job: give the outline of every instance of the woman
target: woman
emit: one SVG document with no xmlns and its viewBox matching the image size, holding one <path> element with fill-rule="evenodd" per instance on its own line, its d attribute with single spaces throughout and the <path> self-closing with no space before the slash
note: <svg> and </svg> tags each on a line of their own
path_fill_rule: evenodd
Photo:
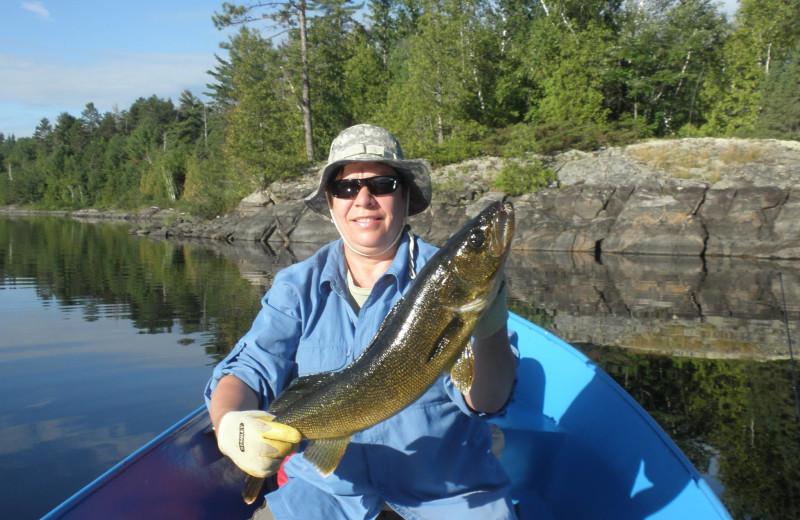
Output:
<svg viewBox="0 0 800 520">
<path fill-rule="evenodd" d="M 277 473 L 283 457 L 297 450 L 301 434 L 289 426 L 270 422 L 269 404 L 294 378 L 311 373 L 340 370 L 356 359 L 374 336 L 387 313 L 408 288 L 417 272 L 437 249 L 407 231 L 406 218 L 424 211 L 431 201 L 430 172 L 426 162 L 405 159 L 395 136 L 378 126 L 358 125 L 345 130 L 332 142 L 327 166 L 322 169 L 318 189 L 305 200 L 311 210 L 332 220 L 342 238 L 323 247 L 309 259 L 280 271 L 262 301 L 262 308 L 251 329 L 215 369 L 205 394 L 221 451 L 249 474 L 262 477 Z M 511 394 L 517 365 L 506 331 L 505 283 L 497 297 L 483 314 L 473 334 L 474 376 L 471 391 L 463 396 L 444 374 L 422 398 L 395 416 L 354 436 L 335 472 L 324 478 L 302 457 L 290 457 L 284 468 L 289 482 L 267 496 L 265 505 L 253 517 L 261 519 L 374 519 L 386 502 L 404 518 L 515 519 L 510 501 L 508 479 L 490 450 L 491 436 L 485 418 L 503 409 Z"/>
</svg>

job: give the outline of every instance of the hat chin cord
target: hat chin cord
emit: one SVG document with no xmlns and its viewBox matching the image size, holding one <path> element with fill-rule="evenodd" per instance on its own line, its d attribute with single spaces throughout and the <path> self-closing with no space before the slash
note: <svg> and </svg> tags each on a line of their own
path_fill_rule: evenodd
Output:
<svg viewBox="0 0 800 520">
<path fill-rule="evenodd" d="M 410 226 L 407 223 L 410 198 L 410 192 L 406 197 L 406 205 L 403 225 L 395 238 L 389 246 L 377 253 L 367 253 L 360 251 L 350 244 L 341 231 L 332 210 L 329 204 L 329 210 L 331 215 L 331 219 L 339 234 L 347 248 L 357 255 L 367 258 L 379 257 L 396 246 L 401 239 L 404 231 L 408 231 L 409 239 L 410 273 L 410 277 L 414 279 L 416 274 L 415 269 L 414 256 L 415 242 L 414 237 L 410 230 Z"/>
</svg>

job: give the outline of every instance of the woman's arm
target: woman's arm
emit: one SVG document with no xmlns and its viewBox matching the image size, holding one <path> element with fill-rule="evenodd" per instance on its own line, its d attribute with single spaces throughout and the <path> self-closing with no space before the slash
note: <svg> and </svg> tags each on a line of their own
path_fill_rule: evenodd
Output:
<svg viewBox="0 0 800 520">
<path fill-rule="evenodd" d="M 211 420 L 215 429 L 218 430 L 221 419 L 227 412 L 232 411 L 253 410 L 258 409 L 258 398 L 256 394 L 250 387 L 237 377 L 232 375 L 225 375 L 219 381 L 213 393 L 208 407 Z"/>
<path fill-rule="evenodd" d="M 498 331 L 484 338 L 474 339 L 472 346 L 474 361 L 474 373 L 472 386 L 465 398 L 467 405 L 477 412 L 494 413 L 500 410 L 506 403 L 512 390 L 516 374 L 516 359 L 510 347 L 507 328 L 504 324 Z"/>
</svg>

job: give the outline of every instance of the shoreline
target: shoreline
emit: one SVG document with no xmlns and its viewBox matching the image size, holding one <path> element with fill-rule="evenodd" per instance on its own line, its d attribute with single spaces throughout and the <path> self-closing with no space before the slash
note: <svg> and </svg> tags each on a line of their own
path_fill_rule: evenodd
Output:
<svg viewBox="0 0 800 520">
<path fill-rule="evenodd" d="M 408 220 L 417 234 L 438 246 L 493 199 L 513 202 L 518 222 L 513 248 L 520 251 L 583 252 L 600 257 L 603 253 L 800 260 L 800 148 L 800 142 L 792 141 L 695 138 L 675 140 L 660 140 L 589 152 L 570 151 L 550 157 L 530 156 L 526 161 L 540 161 L 557 174 L 557 182 L 536 192 L 513 196 L 492 190 L 494 178 L 507 159 L 486 156 L 432 170 L 434 194 L 430 209 Z M 132 224 L 132 234 L 166 238 L 208 239 L 229 242 L 261 242 L 275 248 L 300 243 L 322 243 L 338 238 L 335 228 L 306 209 L 302 199 L 316 187 L 316 171 L 310 171 L 294 179 L 276 183 L 243 199 L 235 210 L 211 220 L 198 219 L 174 209 L 151 207 L 135 211 L 86 209 L 49 211 L 20 208 L 0 208 L 0 215 L 62 215 L 82 221 L 124 221 Z"/>
</svg>

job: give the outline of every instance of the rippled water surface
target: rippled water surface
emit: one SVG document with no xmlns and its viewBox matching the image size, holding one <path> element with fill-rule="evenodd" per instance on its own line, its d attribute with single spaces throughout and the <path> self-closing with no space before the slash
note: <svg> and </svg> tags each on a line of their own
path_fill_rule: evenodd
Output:
<svg viewBox="0 0 800 520">
<path fill-rule="evenodd" d="M 311 254 L 317 246 L 297 245 L 293 251 L 250 244 L 234 248 L 228 244 L 161 242 L 129 236 L 126 226 L 81 224 L 64 218 L 0 218 L 0 436 L 0 510 L 3 518 L 32 519 L 42 515 L 202 403 L 202 389 L 213 365 L 247 329 L 276 270 Z M 573 343 L 607 371 L 652 414 L 710 481 L 736 519 L 792 519 L 800 517 L 800 439 L 781 295 L 781 279 L 785 288 L 790 336 L 800 338 L 800 267 L 796 263 L 659 257 L 610 257 L 514 252 L 507 267 L 512 309 Z"/>
</svg>

